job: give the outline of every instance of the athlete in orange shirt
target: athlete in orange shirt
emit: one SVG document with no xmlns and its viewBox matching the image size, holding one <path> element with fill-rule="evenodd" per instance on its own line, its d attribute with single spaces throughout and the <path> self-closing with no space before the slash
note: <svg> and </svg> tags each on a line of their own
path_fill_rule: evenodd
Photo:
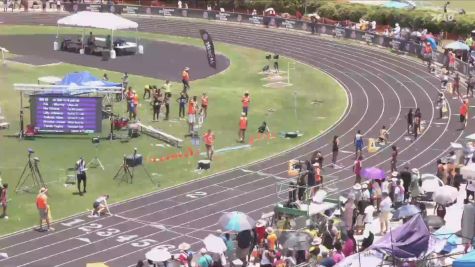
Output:
<svg viewBox="0 0 475 267">
<path fill-rule="evenodd" d="M 201 107 L 200 114 L 203 113 L 204 120 L 205 119 L 207 118 L 207 111 L 209 100 L 208 102 L 208 97 L 206 93 L 203 93 L 201 97 Z"/>
<path fill-rule="evenodd" d="M 246 128 L 247 130 L 247 125 L 248 123 L 247 118 L 245 113 L 243 112 L 241 115 L 239 125 L 239 142 L 244 143 Z"/>
<path fill-rule="evenodd" d="M 468 101 L 466 100 L 465 99 L 461 107 L 460 108 L 460 121 L 462 124 L 462 130 L 466 128 L 468 117 L 468 112 L 469 108 L 468 105 Z"/>
<path fill-rule="evenodd" d="M 214 153 L 214 146 L 215 136 L 213 132 L 212 132 L 210 128 L 207 132 L 208 133 L 205 133 L 203 138 L 205 143 L 207 154 L 207 158 L 211 161 Z"/>
<path fill-rule="evenodd" d="M 186 91 L 190 88 L 189 81 L 190 77 L 189 76 L 189 72 L 190 68 L 188 67 L 186 67 L 182 72 L 182 76 L 183 90 L 186 94 L 188 92 Z"/>
<path fill-rule="evenodd" d="M 193 96 L 193 98 L 189 100 L 188 107 L 188 115 L 189 133 L 192 134 L 193 134 L 193 128 L 196 118 L 197 101 L 197 97 L 195 96 Z"/>
<path fill-rule="evenodd" d="M 248 114 L 248 110 L 250 102 L 250 97 L 248 92 L 246 91 L 243 97 L 242 98 L 241 103 L 242 101 L 242 105 L 243 111 L 241 112 L 245 113 L 246 117 Z"/>
</svg>

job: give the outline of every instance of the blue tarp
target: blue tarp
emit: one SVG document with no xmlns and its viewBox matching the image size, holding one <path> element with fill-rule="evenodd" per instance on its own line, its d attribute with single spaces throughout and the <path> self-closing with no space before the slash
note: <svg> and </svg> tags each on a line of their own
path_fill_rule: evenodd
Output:
<svg viewBox="0 0 475 267">
<path fill-rule="evenodd" d="M 453 261 L 452 266 L 455 267 L 471 267 L 475 266 L 475 250 Z"/>
<path fill-rule="evenodd" d="M 414 216 L 407 222 L 401 226 L 389 232 L 369 248 L 395 257 L 401 259 L 411 259 L 418 258 L 426 252 L 429 248 L 430 233 L 421 215 L 419 214 Z"/>
<path fill-rule="evenodd" d="M 72 87 L 79 86 L 90 86 L 92 90 L 93 89 L 97 87 L 121 87 L 121 83 L 116 83 L 105 81 L 103 81 L 89 73 L 90 72 L 72 72 L 74 73 L 67 74 L 63 79 L 60 84 L 61 85 L 68 85 Z"/>
</svg>

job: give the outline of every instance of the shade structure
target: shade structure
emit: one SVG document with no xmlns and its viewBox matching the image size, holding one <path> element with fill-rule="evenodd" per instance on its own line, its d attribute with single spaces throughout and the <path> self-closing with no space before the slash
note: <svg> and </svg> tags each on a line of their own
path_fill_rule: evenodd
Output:
<svg viewBox="0 0 475 267">
<path fill-rule="evenodd" d="M 445 46 L 444 45 L 444 49 L 461 50 L 466 50 L 468 51 L 470 49 L 468 45 L 459 41 L 455 41 L 455 42 L 450 43 Z"/>
<path fill-rule="evenodd" d="M 421 215 L 416 215 L 404 224 L 386 234 L 369 248 L 388 255 L 401 259 L 411 259 L 418 258 L 431 249 L 430 244 L 430 233 L 426 225 L 423 220 Z"/>
<path fill-rule="evenodd" d="M 147 260 L 150 260 L 154 262 L 161 262 L 169 260 L 171 258 L 171 254 L 168 250 L 162 249 L 152 249 L 152 250 L 146 253 L 145 256 Z"/>
<path fill-rule="evenodd" d="M 299 231 L 285 231 L 280 235 L 279 240 L 279 244 L 281 244 L 284 249 L 299 250 L 307 250 L 310 246 L 311 243 L 313 239 L 311 235 L 307 232 Z"/>
<path fill-rule="evenodd" d="M 210 234 L 205 238 L 204 237 L 203 242 L 205 246 L 207 251 L 213 253 L 222 253 L 227 250 L 226 244 L 225 244 L 223 239 L 214 235 Z"/>
<path fill-rule="evenodd" d="M 100 262 L 98 263 L 87 263 L 86 267 L 110 267 L 104 263 L 100 263 Z"/>
<path fill-rule="evenodd" d="M 254 228 L 256 221 L 250 217 L 242 212 L 235 211 L 233 212 L 229 212 L 224 214 L 219 218 L 218 223 L 220 225 L 226 230 L 229 231 L 234 231 L 238 232 L 251 229 Z"/>
<path fill-rule="evenodd" d="M 131 29 L 138 29 L 138 23 L 132 21 L 111 13 L 105 13 L 86 11 L 82 11 L 75 14 L 59 19 L 57 22 L 58 25 L 70 26 L 88 28 L 96 28 L 112 30 Z"/>
<path fill-rule="evenodd" d="M 408 205 L 404 205 L 397 209 L 393 216 L 393 219 L 399 220 L 400 219 L 411 217 L 421 212 L 419 208 L 413 205 L 407 204 Z"/>
<path fill-rule="evenodd" d="M 375 167 L 371 167 L 369 168 L 364 168 L 362 172 L 362 176 L 367 179 L 372 180 L 381 180 L 385 178 L 386 176 L 384 170 Z"/>
<path fill-rule="evenodd" d="M 455 202 L 457 198 L 458 194 L 458 193 L 457 189 L 451 186 L 444 185 L 436 190 L 433 194 L 433 200 L 437 203 L 443 205 L 449 205 Z"/>
<path fill-rule="evenodd" d="M 455 260 L 452 264 L 453 267 L 471 267 L 475 266 L 475 250 L 474 250 Z"/>
</svg>

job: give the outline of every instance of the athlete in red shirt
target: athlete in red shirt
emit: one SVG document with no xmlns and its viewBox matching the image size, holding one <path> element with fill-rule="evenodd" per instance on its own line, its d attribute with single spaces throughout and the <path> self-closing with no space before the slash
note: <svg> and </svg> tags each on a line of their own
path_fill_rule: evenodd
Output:
<svg viewBox="0 0 475 267">
<path fill-rule="evenodd" d="M 193 96 L 193 98 L 189 100 L 188 107 L 188 115 L 189 133 L 192 134 L 193 132 L 193 128 L 196 118 L 197 100 L 197 96 Z"/>
<path fill-rule="evenodd" d="M 203 116 L 205 120 L 207 117 L 207 111 L 209 100 L 208 102 L 208 97 L 206 93 L 203 93 L 201 97 L 201 109 L 200 113 L 203 112 Z"/>
<path fill-rule="evenodd" d="M 243 112 L 241 115 L 239 125 L 239 142 L 244 143 L 245 136 L 245 132 L 247 128 L 248 121 L 247 120 L 246 114 Z"/>
<path fill-rule="evenodd" d="M 465 99 L 461 107 L 460 108 L 460 121 L 462 124 L 462 130 L 466 128 L 468 117 L 468 112 L 469 108 L 468 105 L 468 101 L 466 100 Z"/>
<path fill-rule="evenodd" d="M 249 105 L 251 100 L 248 92 L 245 92 L 244 96 L 242 98 L 241 103 L 242 101 L 242 105 L 243 111 L 241 112 L 245 113 L 245 117 L 246 116 L 248 115 L 248 111 Z"/>
</svg>

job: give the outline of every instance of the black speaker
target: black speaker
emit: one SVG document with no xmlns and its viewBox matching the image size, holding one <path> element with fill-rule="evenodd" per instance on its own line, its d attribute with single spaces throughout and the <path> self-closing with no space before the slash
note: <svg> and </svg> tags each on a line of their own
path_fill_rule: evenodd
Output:
<svg viewBox="0 0 475 267">
<path fill-rule="evenodd" d="M 286 132 L 285 134 L 285 138 L 294 138 L 298 137 L 298 133 L 296 132 Z"/>
<path fill-rule="evenodd" d="M 198 161 L 198 169 L 205 170 L 209 169 L 211 164 L 211 161 L 209 160 L 202 160 Z"/>
<path fill-rule="evenodd" d="M 143 161 L 143 156 L 140 154 L 136 154 L 134 158 L 134 155 L 130 155 L 126 157 L 125 162 L 126 160 L 126 165 L 130 167 L 134 167 L 142 165 Z"/>
</svg>

